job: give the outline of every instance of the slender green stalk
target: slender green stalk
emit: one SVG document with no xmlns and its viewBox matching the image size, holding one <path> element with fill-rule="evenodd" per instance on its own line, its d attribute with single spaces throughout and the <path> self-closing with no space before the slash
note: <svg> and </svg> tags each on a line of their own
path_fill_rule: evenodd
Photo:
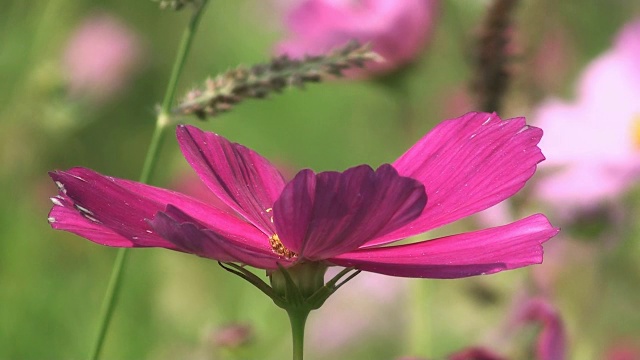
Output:
<svg viewBox="0 0 640 360">
<path fill-rule="evenodd" d="M 115 304 L 115 298 L 120 286 L 124 265 L 128 256 L 128 252 L 126 248 L 120 248 L 118 250 L 116 258 L 113 266 L 111 275 L 100 312 L 100 317 L 98 323 L 98 328 L 91 351 L 89 359 L 93 360 L 98 358 L 103 344 L 107 328 L 110 322 Z"/>
<path fill-rule="evenodd" d="M 293 360 L 303 360 L 304 356 L 304 334 L 306 321 L 310 311 L 306 309 L 294 308 L 296 309 L 287 310 L 291 326 L 292 331 L 293 351 Z"/>
<path fill-rule="evenodd" d="M 209 0 L 202 0 L 201 4 L 196 8 L 182 37 L 181 42 L 161 109 L 157 117 L 155 127 L 140 177 L 140 182 L 145 183 L 149 182 L 156 166 L 162 142 L 168 128 L 171 123 L 169 113 L 174 100 L 177 83 L 183 68 L 202 14 Z M 103 301 L 98 322 L 98 328 L 89 358 L 93 360 L 98 359 L 104 342 L 105 336 L 111 321 L 120 288 L 129 251 L 125 247 L 118 250 L 106 292 Z"/>
<path fill-rule="evenodd" d="M 430 351 L 432 351 L 433 332 L 431 326 L 432 295 L 434 289 L 432 281 L 416 281 L 411 284 L 411 289 L 409 299 L 409 310 L 410 318 L 408 340 L 408 352 L 413 356 L 428 356 Z"/>
</svg>

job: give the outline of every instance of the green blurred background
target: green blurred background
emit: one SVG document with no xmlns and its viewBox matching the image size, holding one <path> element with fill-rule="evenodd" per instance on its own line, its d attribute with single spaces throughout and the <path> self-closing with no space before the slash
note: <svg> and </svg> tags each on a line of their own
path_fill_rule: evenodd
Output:
<svg viewBox="0 0 640 360">
<path fill-rule="evenodd" d="M 152 1 L 122 1 L 55 0 L 49 1 L 3 1 L 0 5 L 0 297 L 0 359 L 82 359 L 88 354 L 103 296 L 116 252 L 68 233 L 52 231 L 46 221 L 55 189 L 46 172 L 80 165 L 113 176 L 137 180 L 153 128 L 156 105 L 161 101 L 188 12 L 160 11 Z M 187 121 L 255 149 L 290 172 L 303 168 L 341 170 L 364 162 L 374 166 L 393 160 L 442 119 L 474 110 L 473 95 L 468 90 L 473 71 L 471 59 L 476 31 L 486 11 L 488 1 L 442 1 L 433 39 L 413 67 L 392 79 L 329 82 L 273 96 L 267 101 L 249 100 L 228 113 L 205 122 Z M 103 359 L 281 359 L 289 357 L 289 328 L 285 313 L 245 282 L 225 272 L 213 261 L 159 249 L 145 249 L 132 252 L 115 318 L 106 341 Z M 371 306 L 371 313 L 382 318 L 331 350 L 311 341 L 307 344 L 308 359 L 392 359 L 406 354 L 438 358 L 471 344 L 485 344 L 503 353 L 527 359 L 536 329 L 504 338 L 514 304 L 528 290 L 530 268 L 486 277 L 451 281 L 403 280 L 391 302 Z M 513 85 L 507 95 L 503 118 L 530 114 L 536 103 L 549 95 L 570 96 L 581 68 L 610 45 L 612 37 L 623 24 L 640 15 L 640 4 L 635 1 L 578 0 L 562 1 L 522 1 L 515 16 L 518 29 Z M 569 334 L 570 359 L 598 359 L 612 346 L 640 341 L 640 267 L 638 263 L 638 226 L 630 222 L 619 230 L 625 235 L 614 248 L 588 239 L 597 237 L 589 233 L 570 244 L 577 257 L 552 270 L 558 273 L 552 298 L 563 314 Z M 210 1 L 178 88 L 180 94 L 201 83 L 205 78 L 235 66 L 268 60 L 275 43 L 283 36 L 282 11 L 268 1 Z M 119 18 L 140 40 L 140 61 L 120 92 L 98 102 L 69 93 L 61 65 L 67 40 L 84 19 L 99 12 Z M 169 187 L 190 172 L 172 137 L 166 138 L 154 184 Z M 562 63 L 546 65 L 556 71 L 546 83 L 533 73 L 535 60 L 544 57 L 543 41 L 560 33 L 566 40 Z M 223 327 L 240 323 L 254 329 L 250 342 L 236 349 L 224 349 L 214 341 Z M 371 301 L 372 294 L 340 291 L 328 301 L 358 308 Z M 321 310 L 311 314 L 310 328 L 322 326 L 321 321 L 349 325 L 341 313 Z M 625 200 L 629 218 L 638 218 L 638 193 Z M 477 228 L 477 222 L 467 220 L 434 235 Z M 534 206 L 526 212 L 542 211 Z"/>
</svg>

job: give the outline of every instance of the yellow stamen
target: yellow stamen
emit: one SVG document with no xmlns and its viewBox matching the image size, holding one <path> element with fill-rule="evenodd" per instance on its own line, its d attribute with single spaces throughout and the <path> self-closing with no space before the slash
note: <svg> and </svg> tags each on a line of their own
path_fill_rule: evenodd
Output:
<svg viewBox="0 0 640 360">
<path fill-rule="evenodd" d="M 289 259 L 297 257 L 297 254 L 286 248 L 282 243 L 279 238 L 277 234 L 273 234 L 269 239 L 273 252 L 285 258 Z"/>
</svg>

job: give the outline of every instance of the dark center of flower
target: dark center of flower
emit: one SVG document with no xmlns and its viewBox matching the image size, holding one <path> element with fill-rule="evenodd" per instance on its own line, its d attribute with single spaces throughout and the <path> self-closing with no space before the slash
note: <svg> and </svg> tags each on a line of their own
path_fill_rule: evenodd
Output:
<svg viewBox="0 0 640 360">
<path fill-rule="evenodd" d="M 294 258 L 297 257 L 297 254 L 286 248 L 282 243 L 277 234 L 273 234 L 269 239 L 271 247 L 272 247 L 272 251 L 280 256 L 284 257 L 288 259 Z"/>
</svg>

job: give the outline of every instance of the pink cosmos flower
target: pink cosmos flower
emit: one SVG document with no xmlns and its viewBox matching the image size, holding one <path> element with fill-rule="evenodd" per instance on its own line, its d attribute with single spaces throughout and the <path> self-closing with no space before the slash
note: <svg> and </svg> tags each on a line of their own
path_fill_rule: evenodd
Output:
<svg viewBox="0 0 640 360">
<path fill-rule="evenodd" d="M 536 323 L 541 323 L 541 330 L 538 335 L 536 341 L 536 350 L 535 359 L 540 360 L 564 360 L 566 351 L 566 335 L 563 322 L 558 312 L 554 306 L 543 298 L 532 298 L 523 303 L 518 312 L 515 321 L 518 328 L 525 324 Z M 487 348 L 475 346 L 464 349 L 448 356 L 447 359 L 452 360 L 500 360 L 507 358 L 497 354 Z"/>
<path fill-rule="evenodd" d="M 636 360 L 640 359 L 640 348 L 638 339 L 628 339 L 620 342 L 613 343 L 613 346 L 608 349 L 602 357 L 603 359 L 610 360 Z"/>
<path fill-rule="evenodd" d="M 538 183 L 537 192 L 541 198 L 564 212 L 570 212 L 578 208 L 591 208 L 606 200 L 613 199 L 637 181 L 640 174 L 640 64 L 640 20 L 625 26 L 617 37 L 613 47 L 590 64 L 581 77 L 577 101 L 570 103 L 551 99 L 540 106 L 535 117 L 535 123 L 545 129 L 545 136 L 540 145 L 549 159 L 545 166 L 558 170 Z"/>
<path fill-rule="evenodd" d="M 101 14 L 89 17 L 76 29 L 69 40 L 65 50 L 63 66 L 68 78 L 71 93 L 75 95 L 88 95 L 99 100 L 109 96 L 122 88 L 140 58 L 139 41 L 136 35 L 119 20 L 109 15 Z"/>
<path fill-rule="evenodd" d="M 462 350 L 453 354 L 448 355 L 446 360 L 505 360 L 505 358 L 495 353 L 488 349 L 481 347 L 471 347 Z"/>
<path fill-rule="evenodd" d="M 324 316 L 314 317 L 309 320 L 307 332 L 309 345 L 314 355 L 321 358 L 335 358 L 342 347 L 355 343 L 359 340 L 368 338 L 372 335 L 383 336 L 387 334 L 393 334 L 398 331 L 399 323 L 389 319 L 387 315 L 391 312 L 396 311 L 407 291 L 407 281 L 398 281 L 399 279 L 372 273 L 362 273 L 350 281 L 348 287 L 340 288 L 341 296 L 333 299 L 323 305 Z M 324 279 L 330 279 L 338 273 L 337 269 L 330 269 Z M 360 297 L 357 307 L 352 306 L 353 299 Z"/>
<path fill-rule="evenodd" d="M 306 262 L 319 262 L 401 277 L 456 278 L 492 273 L 542 262 L 542 244 L 558 232 L 541 213 L 507 225 L 404 245 L 386 246 L 394 241 L 425 232 L 487 208 L 517 192 L 534 173 L 538 162 L 544 158 L 537 145 L 543 132 L 539 129 L 527 126 L 523 117 L 502 121 L 496 114 L 471 113 L 441 123 L 392 164 L 385 164 L 374 170 L 365 164 L 340 172 L 322 172 L 317 174 L 308 169 L 302 170 L 289 182 L 264 158 L 255 152 L 213 133 L 204 132 L 192 126 L 177 126 L 177 138 L 185 158 L 208 187 L 236 213 L 229 213 L 185 195 L 127 180 L 105 176 L 84 168 L 52 172 L 50 175 L 60 189 L 48 218 L 53 228 L 72 232 L 100 244 L 119 247 L 161 247 L 194 254 L 223 262 L 235 262 L 270 270 Z"/>
<path fill-rule="evenodd" d="M 550 303 L 542 298 L 534 298 L 525 303 L 519 315 L 519 321 L 526 322 L 537 322 L 541 324 L 542 328 L 537 338 L 536 351 L 536 358 L 539 360 L 561 360 L 565 359 L 566 353 L 566 346 L 567 340 L 563 322 L 556 308 Z"/>
<path fill-rule="evenodd" d="M 436 0 L 358 0 L 302 0 L 289 14 L 287 23 L 292 36 L 278 45 L 277 52 L 295 57 L 323 54 L 334 48 L 345 44 L 353 38 L 363 43 L 371 42 L 374 50 L 383 57 L 386 61 L 371 65 L 371 70 L 382 72 L 392 70 L 413 60 L 426 44 L 432 33 L 437 4 Z"/>
<path fill-rule="evenodd" d="M 234 324 L 229 324 L 220 328 L 213 334 L 212 339 L 214 343 L 217 347 L 233 349 L 241 347 L 245 345 L 251 341 L 254 335 L 254 331 L 253 327 L 247 324 L 233 323 Z"/>
</svg>

